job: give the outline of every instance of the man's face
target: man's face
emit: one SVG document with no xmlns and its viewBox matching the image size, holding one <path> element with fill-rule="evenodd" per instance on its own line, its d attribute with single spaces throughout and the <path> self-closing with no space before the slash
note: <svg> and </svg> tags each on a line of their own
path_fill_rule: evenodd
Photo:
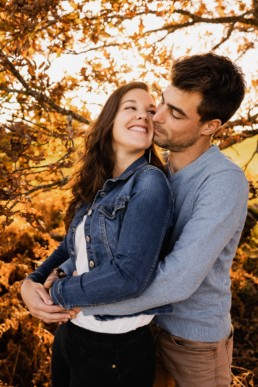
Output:
<svg viewBox="0 0 258 387">
<path fill-rule="evenodd" d="M 197 92 L 187 92 L 179 89 L 173 86 L 169 86 L 163 93 L 161 103 L 158 105 L 156 113 L 153 117 L 154 127 L 154 136 L 153 141 L 159 146 L 174 152 L 180 152 L 195 145 L 201 137 L 201 133 L 204 125 L 200 122 L 200 117 L 197 111 L 197 109 L 202 99 L 201 95 Z"/>
</svg>

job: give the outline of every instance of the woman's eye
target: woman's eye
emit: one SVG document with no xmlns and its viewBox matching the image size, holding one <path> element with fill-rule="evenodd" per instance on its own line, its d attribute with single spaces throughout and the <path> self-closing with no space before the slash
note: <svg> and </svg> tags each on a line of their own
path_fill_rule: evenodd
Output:
<svg viewBox="0 0 258 387">
<path fill-rule="evenodd" d="M 126 105 L 125 110 L 135 110 L 137 109 L 133 106 L 127 106 Z"/>
<path fill-rule="evenodd" d="M 156 111 L 157 110 L 150 110 L 146 112 L 148 113 L 148 114 L 152 116 L 155 115 Z"/>
</svg>

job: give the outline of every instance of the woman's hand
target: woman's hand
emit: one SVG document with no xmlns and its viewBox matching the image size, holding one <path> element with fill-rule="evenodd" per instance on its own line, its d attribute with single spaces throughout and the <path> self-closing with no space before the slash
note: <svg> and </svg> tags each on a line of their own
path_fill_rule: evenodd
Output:
<svg viewBox="0 0 258 387">
<path fill-rule="evenodd" d="M 21 287 L 21 295 L 24 302 L 32 315 L 45 322 L 50 323 L 62 322 L 66 322 L 70 319 L 75 317 L 77 313 L 73 310 L 65 310 L 62 306 L 54 305 L 50 297 L 46 288 L 40 283 L 36 283 L 29 279 L 26 279 L 23 283 Z"/>
</svg>

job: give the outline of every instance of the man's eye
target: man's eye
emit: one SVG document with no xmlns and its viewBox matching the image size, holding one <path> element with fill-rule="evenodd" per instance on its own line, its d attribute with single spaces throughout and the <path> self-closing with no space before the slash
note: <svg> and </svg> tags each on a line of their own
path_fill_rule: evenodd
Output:
<svg viewBox="0 0 258 387">
<path fill-rule="evenodd" d="M 170 109 L 170 113 L 172 117 L 178 120 L 182 119 L 182 116 L 177 116 L 176 114 L 178 113 L 176 112 L 172 109 L 171 111 Z"/>
</svg>

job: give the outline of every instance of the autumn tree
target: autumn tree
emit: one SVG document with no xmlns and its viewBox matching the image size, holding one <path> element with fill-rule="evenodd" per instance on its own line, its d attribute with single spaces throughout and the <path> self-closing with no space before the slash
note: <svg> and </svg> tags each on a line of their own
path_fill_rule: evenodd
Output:
<svg viewBox="0 0 258 387">
<path fill-rule="evenodd" d="M 251 137 L 258 138 L 258 109 L 257 98 L 258 0 L 233 1 L 227 0 L 176 1 L 172 0 L 97 0 L 93 1 L 23 0 L 0 1 L 0 96 L 1 100 L 0 135 L 0 285 L 1 306 L 0 327 L 1 350 L 0 355 L 0 368 L 9 384 L 24 386 L 47 386 L 50 350 L 52 336 L 41 323 L 32 321 L 18 297 L 20 280 L 42 260 L 55 245 L 55 240 L 39 230 L 54 229 L 61 219 L 57 203 L 61 201 L 60 195 L 52 196 L 39 212 L 36 202 L 37 195 L 42 192 L 66 189 L 82 137 L 110 92 L 122 83 L 140 79 L 149 83 L 157 98 L 169 81 L 169 72 L 173 59 L 183 55 L 213 50 L 234 60 L 247 71 L 247 93 L 242 106 L 230 122 L 223 126 L 213 140 L 223 149 Z M 242 245 L 235 260 L 242 265 L 240 271 L 235 270 L 235 300 L 240 305 L 237 311 L 241 319 L 245 319 L 244 301 L 251 295 L 253 304 L 257 295 L 257 270 L 245 272 L 247 259 L 255 259 L 258 242 L 254 237 L 251 243 Z M 33 235 L 25 231 L 20 239 L 11 231 L 12 223 L 18 216 L 36 229 Z M 251 184 L 250 197 L 257 197 L 257 180 Z M 243 167 L 256 158 L 258 151 L 257 146 Z M 46 216 L 46 205 L 51 206 L 51 215 Z M 8 237 L 3 234 L 4 228 L 9 230 Z M 252 319 L 254 306 L 247 317 Z M 19 369 L 28 372 L 20 377 Z M 242 285 L 243 295 L 236 293 Z M 258 220 L 249 218 L 252 226 Z M 255 326 L 247 332 L 255 334 Z M 239 327 L 243 321 L 237 320 Z"/>
<path fill-rule="evenodd" d="M 194 39 L 199 42 L 198 51 L 212 50 L 230 56 L 238 62 L 257 56 L 258 1 L 184 1 L 123 1 L 100 1 L 16 0 L 1 1 L 0 24 L 0 94 L 1 98 L 0 189 L 0 210 L 2 228 L 10 223 L 16 213 L 21 213 L 30 223 L 40 226 L 39 219 L 27 204 L 36 192 L 64 186 L 69 179 L 69 169 L 73 162 L 74 143 L 92 120 L 92 103 L 99 104 L 99 98 L 95 93 L 108 93 L 120 83 L 138 78 L 147 81 L 157 93 L 169 80 L 169 68 L 174 57 L 196 51 Z M 247 86 L 253 90 L 247 95 L 245 107 L 218 135 L 221 148 L 257 133 L 257 106 L 254 89 L 257 85 L 257 67 L 252 69 L 252 77 Z M 63 62 L 68 58 L 72 64 L 70 72 L 57 74 L 58 78 L 50 75 L 55 61 Z M 235 133 L 236 126 L 244 131 Z"/>
</svg>

